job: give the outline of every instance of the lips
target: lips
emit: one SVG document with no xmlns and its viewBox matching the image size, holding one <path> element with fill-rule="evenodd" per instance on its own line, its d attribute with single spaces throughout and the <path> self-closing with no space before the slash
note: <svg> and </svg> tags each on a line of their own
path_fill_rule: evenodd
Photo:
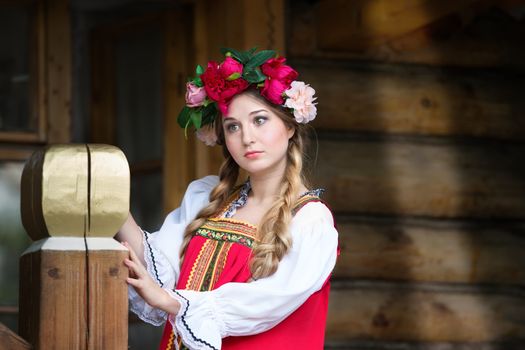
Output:
<svg viewBox="0 0 525 350">
<path fill-rule="evenodd" d="M 261 153 L 262 155 L 262 151 L 249 151 L 244 154 L 244 157 L 249 158 L 249 159 L 258 157 Z"/>
</svg>

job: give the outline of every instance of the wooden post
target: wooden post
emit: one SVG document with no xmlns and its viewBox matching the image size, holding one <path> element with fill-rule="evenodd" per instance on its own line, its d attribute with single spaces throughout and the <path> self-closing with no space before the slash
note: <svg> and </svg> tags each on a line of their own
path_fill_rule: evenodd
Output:
<svg viewBox="0 0 525 350">
<path fill-rule="evenodd" d="M 20 308 L 19 333 L 36 349 L 126 349 L 128 320 L 127 287 L 125 280 L 129 273 L 122 262 L 128 255 L 127 250 L 112 238 L 127 217 L 129 209 L 129 168 L 123 153 L 113 146 L 95 145 L 56 145 L 34 154 L 27 163 L 22 174 L 21 204 L 22 220 L 28 234 L 35 242 L 23 253 L 20 263 Z"/>
</svg>

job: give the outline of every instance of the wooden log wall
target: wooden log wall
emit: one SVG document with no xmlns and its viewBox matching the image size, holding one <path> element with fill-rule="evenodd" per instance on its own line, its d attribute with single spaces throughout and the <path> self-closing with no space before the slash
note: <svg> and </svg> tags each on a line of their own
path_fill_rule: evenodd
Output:
<svg viewBox="0 0 525 350">
<path fill-rule="evenodd" d="M 288 2 L 287 56 L 304 80 L 316 89 L 318 98 L 317 141 L 318 150 L 311 153 L 315 183 L 327 189 L 325 198 L 335 211 L 342 251 L 335 270 L 327 328 L 326 349 L 520 349 L 525 347 L 525 189 L 525 100 L 522 95 L 525 88 L 524 1 L 500 1 L 384 0 L 362 1 L 327 0 L 321 1 L 292 0 Z"/>
</svg>

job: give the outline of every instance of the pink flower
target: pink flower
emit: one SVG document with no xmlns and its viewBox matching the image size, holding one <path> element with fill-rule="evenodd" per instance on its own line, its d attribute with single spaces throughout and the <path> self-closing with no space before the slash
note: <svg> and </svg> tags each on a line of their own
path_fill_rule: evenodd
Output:
<svg viewBox="0 0 525 350">
<path fill-rule="evenodd" d="M 206 98 L 206 92 L 204 88 L 205 87 L 198 87 L 194 84 L 192 82 L 188 82 L 186 85 L 187 90 L 186 91 L 185 99 L 186 101 L 186 105 L 189 107 L 196 107 L 201 106 L 204 102 Z"/>
<path fill-rule="evenodd" d="M 213 124 L 207 124 L 202 127 L 196 131 L 196 134 L 197 138 L 208 146 L 215 146 L 217 141 L 217 136 L 214 129 Z"/>
<path fill-rule="evenodd" d="M 301 81 L 293 81 L 290 88 L 284 92 L 287 97 L 284 106 L 293 109 L 293 113 L 295 118 L 298 123 L 307 123 L 316 117 L 317 110 L 314 102 L 316 98 L 314 96 L 315 90 L 308 85 Z"/>
<path fill-rule="evenodd" d="M 243 65 L 228 56 L 224 62 L 220 65 L 213 61 L 209 61 L 207 68 L 200 77 L 204 85 L 204 88 L 208 97 L 217 103 L 218 108 L 223 115 L 227 115 L 227 108 L 229 103 L 234 96 L 244 90 L 249 86 L 248 82 L 240 77 L 232 80 L 227 80 L 232 74 L 237 73 L 242 74 Z"/>
</svg>

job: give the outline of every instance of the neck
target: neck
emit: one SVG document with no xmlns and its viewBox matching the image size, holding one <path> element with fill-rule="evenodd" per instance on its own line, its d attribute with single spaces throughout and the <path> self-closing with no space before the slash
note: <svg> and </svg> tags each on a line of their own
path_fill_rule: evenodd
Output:
<svg viewBox="0 0 525 350">
<path fill-rule="evenodd" d="M 272 202 L 277 198 L 280 192 L 280 188 L 282 183 L 284 171 L 280 172 L 275 172 L 264 174 L 250 174 L 250 183 L 251 187 L 250 198 L 253 202 L 262 204 Z"/>
</svg>

